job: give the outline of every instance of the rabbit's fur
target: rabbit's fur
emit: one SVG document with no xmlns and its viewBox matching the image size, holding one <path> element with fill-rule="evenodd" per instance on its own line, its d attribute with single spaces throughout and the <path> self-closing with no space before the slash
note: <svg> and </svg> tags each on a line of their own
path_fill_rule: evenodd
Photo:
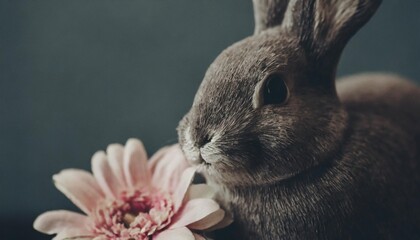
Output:
<svg viewBox="0 0 420 240">
<path fill-rule="evenodd" d="M 340 55 L 346 43 L 369 19 L 380 5 L 380 0 L 254 0 L 256 26 L 254 35 L 235 44 L 224 51 L 209 68 L 194 100 L 193 106 L 178 127 L 180 144 L 188 160 L 199 165 L 208 182 L 220 188 L 220 199 L 226 208 L 233 213 L 232 236 L 225 235 L 219 239 L 420 239 L 419 153 L 420 123 L 420 88 L 397 76 L 369 74 L 351 77 L 335 83 L 335 74 Z M 266 78 L 274 74 L 280 74 L 287 87 L 288 97 L 283 104 L 261 105 L 261 89 Z"/>
</svg>

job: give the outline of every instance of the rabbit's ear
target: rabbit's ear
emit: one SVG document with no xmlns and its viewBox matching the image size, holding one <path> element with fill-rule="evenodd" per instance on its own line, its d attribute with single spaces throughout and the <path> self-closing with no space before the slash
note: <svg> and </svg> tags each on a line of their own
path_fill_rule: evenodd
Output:
<svg viewBox="0 0 420 240">
<path fill-rule="evenodd" d="M 311 56 L 318 60 L 326 56 L 331 62 L 337 61 L 343 49 L 352 36 L 371 18 L 381 4 L 382 0 L 290 0 L 284 19 L 282 23 L 282 27 L 297 33 L 300 39 L 301 43 Z"/>
<path fill-rule="evenodd" d="M 272 27 L 281 25 L 289 2 L 289 0 L 253 0 L 254 11 L 255 21 L 255 30 L 254 34 L 257 34 L 266 29 Z"/>
</svg>

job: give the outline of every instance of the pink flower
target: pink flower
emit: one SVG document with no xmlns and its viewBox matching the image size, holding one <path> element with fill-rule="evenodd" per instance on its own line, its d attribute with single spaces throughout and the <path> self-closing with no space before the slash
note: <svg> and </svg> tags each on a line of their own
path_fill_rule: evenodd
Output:
<svg viewBox="0 0 420 240">
<path fill-rule="evenodd" d="M 144 240 L 179 239 L 185 240 L 204 239 L 195 232 L 221 225 L 229 224 L 229 220 L 224 219 L 225 213 L 213 199 L 215 193 L 207 184 L 191 185 L 195 169 L 189 168 L 178 145 L 164 148 L 157 152 L 148 163 L 146 153 L 141 142 L 135 139 L 129 139 L 124 147 L 117 144 L 109 145 L 106 153 L 102 151 L 96 153 L 92 158 L 92 174 L 83 170 L 73 169 L 66 169 L 53 176 L 55 186 L 86 214 L 85 215 L 65 210 L 51 211 L 41 215 L 34 221 L 34 228 L 41 232 L 49 234 L 57 234 L 54 240 L 70 239 L 115 240 Z"/>
</svg>

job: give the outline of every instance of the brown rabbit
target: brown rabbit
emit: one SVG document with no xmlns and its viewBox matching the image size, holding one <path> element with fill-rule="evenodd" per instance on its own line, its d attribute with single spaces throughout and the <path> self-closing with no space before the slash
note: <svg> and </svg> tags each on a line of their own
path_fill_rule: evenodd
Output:
<svg viewBox="0 0 420 240">
<path fill-rule="evenodd" d="M 420 180 L 419 176 L 420 104 L 420 88 L 397 76 L 375 74 L 355 76 L 335 83 L 337 65 L 343 49 L 348 41 L 371 17 L 380 5 L 381 0 L 253 0 L 256 24 L 254 35 L 235 44 L 224 51 L 209 68 L 195 98 L 191 109 L 181 122 L 178 129 L 180 143 L 187 158 L 191 163 L 199 165 L 208 182 L 220 188 L 220 199 L 233 214 L 234 224 L 230 227 L 234 236 L 219 235 L 219 239 L 420 239 Z"/>
</svg>

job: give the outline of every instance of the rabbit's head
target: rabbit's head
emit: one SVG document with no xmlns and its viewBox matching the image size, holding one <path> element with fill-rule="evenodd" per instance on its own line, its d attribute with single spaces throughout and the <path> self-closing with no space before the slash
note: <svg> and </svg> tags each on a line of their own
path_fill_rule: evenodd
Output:
<svg viewBox="0 0 420 240">
<path fill-rule="evenodd" d="M 191 163 L 200 165 L 205 174 L 212 180 L 225 185 L 251 185 L 266 184 L 290 177 L 319 164 L 332 154 L 340 143 L 346 124 L 346 113 L 342 109 L 337 96 L 335 86 L 335 74 L 340 55 L 348 40 L 368 21 L 380 4 L 381 0 L 253 0 L 256 25 L 254 35 L 235 44 L 221 53 L 209 68 L 195 98 L 191 109 L 181 122 L 178 128 L 180 144 L 187 158 Z"/>
</svg>

